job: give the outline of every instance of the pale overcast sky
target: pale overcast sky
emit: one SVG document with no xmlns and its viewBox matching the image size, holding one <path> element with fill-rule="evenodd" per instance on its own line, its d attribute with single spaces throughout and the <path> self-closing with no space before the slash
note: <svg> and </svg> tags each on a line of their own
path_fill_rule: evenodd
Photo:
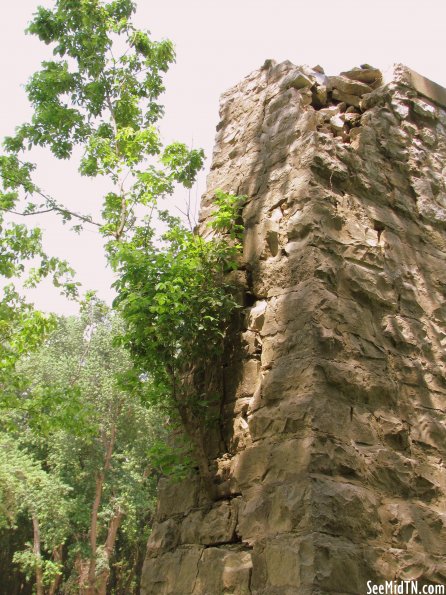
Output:
<svg viewBox="0 0 446 595">
<path fill-rule="evenodd" d="M 297 64 L 322 65 L 329 75 L 366 62 L 386 70 L 395 62 L 401 62 L 446 87 L 445 50 L 446 0 L 376 0 L 372 3 L 353 0 L 227 0 L 220 2 L 213 0 L 139 0 L 135 21 L 138 27 L 150 29 L 154 38 L 170 38 L 176 45 L 177 61 L 166 78 L 166 117 L 161 130 L 166 141 L 179 140 L 203 147 L 210 157 L 218 116 L 219 95 L 269 58 L 280 61 L 288 59 Z M 0 137 L 11 133 L 15 127 L 31 116 L 22 85 L 48 55 L 48 49 L 36 39 L 24 35 L 23 31 L 38 5 L 53 6 L 50 0 L 18 0 L 4 3 L 0 25 L 1 94 L 0 113 Z M 47 219 L 47 250 L 71 261 L 86 289 L 98 289 L 101 296 L 110 298 L 109 286 L 112 278 L 106 267 L 98 234 L 92 229 L 79 236 L 72 236 L 53 219 Z M 56 198 L 87 211 L 101 193 L 100 185 L 90 180 L 79 180 L 72 163 L 57 164 L 40 152 L 36 155 L 39 165 L 38 182 L 43 189 Z M 74 310 L 53 290 L 46 287 L 35 294 L 36 303 L 40 308 L 66 313 Z M 205 173 L 194 192 L 203 193 Z"/>
</svg>

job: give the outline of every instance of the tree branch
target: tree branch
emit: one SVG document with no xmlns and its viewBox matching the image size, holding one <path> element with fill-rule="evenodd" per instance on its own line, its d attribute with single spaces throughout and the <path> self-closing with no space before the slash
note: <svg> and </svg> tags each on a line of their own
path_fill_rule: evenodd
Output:
<svg viewBox="0 0 446 595">
<path fill-rule="evenodd" d="M 48 592 L 48 595 L 56 595 L 58 589 L 62 579 L 62 573 L 58 573 L 52 583 Z M 63 559 L 63 546 L 62 544 L 53 549 L 52 555 L 54 562 L 61 564 Z"/>
<path fill-rule="evenodd" d="M 57 204 L 55 200 L 42 192 L 38 188 L 34 188 L 33 193 L 38 195 L 45 199 L 48 205 L 50 205 L 48 209 L 32 212 L 18 212 L 11 209 L 0 207 L 0 210 L 21 216 L 25 216 L 42 214 L 50 212 L 57 212 L 63 215 L 74 217 L 80 220 L 102 228 L 102 224 L 94 221 L 88 216 L 82 215 Z M 4 179 L 13 183 L 17 183 L 17 181 L 7 177 L 3 176 Z"/>
<path fill-rule="evenodd" d="M 96 589 L 97 595 L 106 595 L 107 589 L 107 585 L 110 574 L 110 559 L 113 553 L 115 545 L 117 534 L 123 515 L 123 511 L 118 507 L 115 511 L 110 523 L 104 549 L 104 553 L 107 563 L 100 574 Z"/>
<path fill-rule="evenodd" d="M 87 216 L 84 216 L 69 210 L 63 207 L 54 206 L 50 208 L 39 211 L 29 212 L 21 212 L 15 211 L 11 209 L 7 209 L 0 207 L 0 210 L 16 215 L 21 216 L 28 216 L 44 214 L 51 212 L 57 212 L 63 215 L 68 215 L 72 217 L 76 218 L 86 223 L 89 223 L 93 225 L 98 227 L 102 227 L 102 224 L 94 221 Z"/>
<path fill-rule="evenodd" d="M 41 551 L 40 528 L 39 523 L 37 517 L 35 513 L 32 514 L 33 534 L 33 550 L 36 560 L 35 564 L 36 586 L 36 591 L 37 595 L 44 595 L 43 580 L 43 576 L 41 558 Z"/>
<path fill-rule="evenodd" d="M 0 207 L 0 210 L 11 213 L 12 214 L 20 216 L 26 216 L 44 214 L 50 212 L 52 212 L 56 209 L 52 208 L 51 208 L 39 211 L 29 212 L 21 212 L 15 211 L 11 209 L 8 209 Z"/>
</svg>

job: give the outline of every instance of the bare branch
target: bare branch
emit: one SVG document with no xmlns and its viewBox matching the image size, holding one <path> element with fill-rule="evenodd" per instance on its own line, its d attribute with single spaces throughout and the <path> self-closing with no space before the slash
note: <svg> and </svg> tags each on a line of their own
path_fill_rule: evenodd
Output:
<svg viewBox="0 0 446 595">
<path fill-rule="evenodd" d="M 65 216 L 68 216 L 76 218 L 84 222 L 89 223 L 98 227 L 102 227 L 101 223 L 93 221 L 89 216 L 77 213 L 57 204 L 55 200 L 41 191 L 37 188 L 34 188 L 33 193 L 38 195 L 45 199 L 45 200 L 51 207 L 40 211 L 28 212 L 19 212 L 9 209 L 0 207 L 0 210 L 12 213 L 13 214 L 21 216 L 26 216 L 42 214 L 50 212 L 57 212 Z M 8 181 L 15 183 L 18 181 L 2 176 Z"/>
<path fill-rule="evenodd" d="M 12 214 L 20 216 L 28 216 L 44 214 L 49 212 L 53 212 L 56 210 L 53 208 L 51 208 L 39 211 L 27 212 L 21 212 L 15 211 L 11 209 L 7 209 L 0 206 L 0 210 L 11 213 Z"/>
</svg>

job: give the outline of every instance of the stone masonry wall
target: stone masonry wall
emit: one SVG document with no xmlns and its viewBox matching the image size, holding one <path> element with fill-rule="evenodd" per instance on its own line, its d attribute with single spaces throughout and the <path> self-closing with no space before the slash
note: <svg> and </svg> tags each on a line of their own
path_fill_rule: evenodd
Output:
<svg viewBox="0 0 446 595">
<path fill-rule="evenodd" d="M 215 496 L 210 499 L 197 476 L 180 483 L 161 482 L 156 524 L 148 546 L 141 591 L 143 595 L 278 595 L 365 594 L 367 581 L 411 579 L 446 584 L 446 434 L 444 413 L 446 408 L 445 352 L 446 340 L 446 91 L 402 66 L 397 66 L 392 80 L 384 85 L 380 72 L 367 65 L 331 78 L 321 70 L 270 61 L 223 95 L 213 162 L 202 204 L 202 222 L 210 215 L 215 188 L 247 195 L 243 264 L 237 274 L 245 296 L 240 326 L 230 333 L 224 371 L 220 440 L 209 430 L 209 465 L 215 479 Z"/>
</svg>

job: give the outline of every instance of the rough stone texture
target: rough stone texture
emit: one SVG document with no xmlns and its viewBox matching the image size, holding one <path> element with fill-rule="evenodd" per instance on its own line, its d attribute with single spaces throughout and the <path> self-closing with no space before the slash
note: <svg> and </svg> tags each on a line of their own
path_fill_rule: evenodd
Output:
<svg viewBox="0 0 446 595">
<path fill-rule="evenodd" d="M 198 476 L 178 484 L 161 483 L 157 523 L 149 542 L 141 593 L 145 595 L 218 595 L 365 594 L 367 580 L 415 579 L 434 583 L 446 583 L 446 428 L 445 424 L 446 266 L 446 113 L 440 101 L 444 90 L 399 65 L 391 82 L 383 86 L 381 73 L 369 65 L 327 78 L 323 70 L 269 62 L 223 95 L 213 162 L 202 206 L 203 223 L 212 211 L 213 192 L 217 188 L 249 196 L 243 215 L 245 225 L 244 256 L 237 277 L 246 297 L 240 325 L 229 334 L 221 423 L 224 449 L 208 463 L 215 476 L 216 498 L 209 498 Z"/>
</svg>

